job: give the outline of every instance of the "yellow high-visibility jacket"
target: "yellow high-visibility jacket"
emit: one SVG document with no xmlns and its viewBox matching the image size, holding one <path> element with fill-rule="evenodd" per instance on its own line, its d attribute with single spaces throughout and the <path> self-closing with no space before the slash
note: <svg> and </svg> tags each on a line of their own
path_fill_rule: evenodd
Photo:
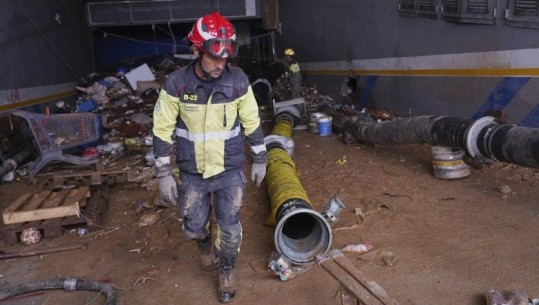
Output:
<svg viewBox="0 0 539 305">
<path fill-rule="evenodd" d="M 205 179 L 229 170 L 236 170 L 241 168 L 244 160 L 244 135 L 251 148 L 254 163 L 265 163 L 267 156 L 263 133 L 259 116 L 257 104 L 247 77 L 243 71 L 239 68 L 227 66 L 218 80 L 212 92 L 207 92 L 200 79 L 195 74 L 193 63 L 168 75 L 155 106 L 153 117 L 153 152 L 156 158 L 169 157 L 173 149 L 173 140 L 176 140 L 176 161 L 181 171 L 193 174 L 201 174 Z"/>
</svg>

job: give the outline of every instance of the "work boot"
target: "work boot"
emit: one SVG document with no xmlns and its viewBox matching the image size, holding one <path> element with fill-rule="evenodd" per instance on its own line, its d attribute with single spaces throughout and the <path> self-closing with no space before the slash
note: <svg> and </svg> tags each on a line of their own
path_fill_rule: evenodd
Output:
<svg viewBox="0 0 539 305">
<path fill-rule="evenodd" d="M 201 259 L 202 269 L 206 271 L 216 270 L 218 263 L 218 259 L 215 254 L 213 249 L 212 240 L 211 236 L 209 235 L 204 238 L 196 240 L 199 249 L 201 253 L 200 257 Z"/>
<path fill-rule="evenodd" d="M 219 263 L 218 276 L 219 274 L 219 284 L 218 291 L 219 301 L 223 303 L 227 303 L 232 301 L 236 294 L 235 268 L 236 257 L 221 257 Z"/>
</svg>

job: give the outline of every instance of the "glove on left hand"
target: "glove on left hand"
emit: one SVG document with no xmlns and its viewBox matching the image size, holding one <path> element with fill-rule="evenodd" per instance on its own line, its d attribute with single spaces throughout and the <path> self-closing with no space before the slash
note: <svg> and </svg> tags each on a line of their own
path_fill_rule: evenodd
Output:
<svg viewBox="0 0 539 305">
<path fill-rule="evenodd" d="M 167 176 L 159 178 L 159 190 L 161 194 L 162 199 L 173 205 L 176 205 L 176 200 L 178 197 L 177 184 L 173 176 Z"/>
<path fill-rule="evenodd" d="M 256 183 L 258 187 L 266 175 L 266 164 L 264 163 L 254 163 L 252 164 L 251 173 L 251 180 Z"/>
</svg>

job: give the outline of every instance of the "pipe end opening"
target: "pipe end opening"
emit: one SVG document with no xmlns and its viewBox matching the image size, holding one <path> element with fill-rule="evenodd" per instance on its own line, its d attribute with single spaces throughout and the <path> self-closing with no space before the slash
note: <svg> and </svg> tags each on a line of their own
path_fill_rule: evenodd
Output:
<svg viewBox="0 0 539 305">
<path fill-rule="evenodd" d="M 331 229 L 329 224 L 325 218 L 318 212 L 305 208 L 301 208 L 293 211 L 284 216 L 277 224 L 275 232 L 275 242 L 277 251 L 293 263 L 300 265 L 313 263 L 316 256 L 325 253 L 330 249 L 332 241 Z"/>
</svg>

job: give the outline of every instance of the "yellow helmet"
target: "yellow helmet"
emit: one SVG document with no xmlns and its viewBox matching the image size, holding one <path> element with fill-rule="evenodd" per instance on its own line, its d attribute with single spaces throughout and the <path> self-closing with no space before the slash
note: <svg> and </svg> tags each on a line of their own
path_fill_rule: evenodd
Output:
<svg viewBox="0 0 539 305">
<path fill-rule="evenodd" d="M 292 48 L 288 48 L 284 50 L 284 55 L 287 56 L 294 56 L 295 54 L 294 50 Z"/>
</svg>

